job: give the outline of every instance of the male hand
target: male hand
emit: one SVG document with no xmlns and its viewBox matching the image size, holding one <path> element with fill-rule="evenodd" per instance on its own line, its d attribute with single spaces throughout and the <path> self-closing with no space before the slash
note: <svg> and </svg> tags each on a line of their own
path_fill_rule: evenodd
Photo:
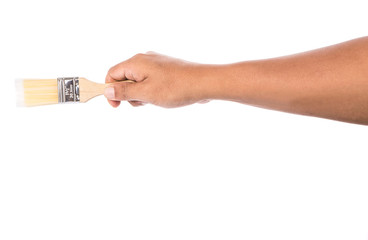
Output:
<svg viewBox="0 0 368 240">
<path fill-rule="evenodd" d="M 138 54 L 127 60 L 116 65 L 109 70 L 106 77 L 106 81 L 109 85 L 105 90 L 105 96 L 113 107 L 118 107 L 121 101 L 127 100 L 134 106 L 140 106 L 149 103 L 167 108 L 178 107 L 198 102 L 207 102 L 205 98 L 205 88 L 201 80 L 201 72 L 202 65 L 188 62 L 151 52 L 144 54 Z M 120 82 L 123 80 L 131 80 L 135 82 Z"/>
</svg>

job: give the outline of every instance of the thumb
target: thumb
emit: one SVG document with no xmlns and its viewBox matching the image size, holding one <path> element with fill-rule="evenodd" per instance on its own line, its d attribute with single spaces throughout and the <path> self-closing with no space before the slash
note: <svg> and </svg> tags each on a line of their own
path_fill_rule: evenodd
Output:
<svg viewBox="0 0 368 240">
<path fill-rule="evenodd" d="M 140 98 L 140 93 L 138 90 L 139 86 L 139 83 L 133 82 L 135 83 L 127 82 L 115 82 L 117 83 L 112 83 L 108 84 L 104 91 L 104 96 L 109 100 L 119 101 L 130 100 L 142 101 L 143 99 Z"/>
</svg>

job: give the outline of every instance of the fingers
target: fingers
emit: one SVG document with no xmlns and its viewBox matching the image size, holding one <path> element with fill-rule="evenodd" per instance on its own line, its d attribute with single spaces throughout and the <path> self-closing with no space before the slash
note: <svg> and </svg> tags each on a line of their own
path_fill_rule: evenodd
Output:
<svg viewBox="0 0 368 240">
<path fill-rule="evenodd" d="M 133 101 L 128 101 L 132 106 L 137 107 L 145 105 L 146 103 L 140 101 L 132 100 Z"/>
<path fill-rule="evenodd" d="M 147 78 L 145 71 L 144 62 L 144 61 L 147 56 L 144 54 L 137 54 L 131 58 L 118 64 L 109 69 L 106 79 L 106 83 L 108 80 L 109 82 L 125 80 L 133 80 L 137 82 L 143 81 L 143 80 Z"/>
<path fill-rule="evenodd" d="M 118 82 L 117 82 L 108 85 L 104 92 L 105 97 L 109 100 L 111 105 L 114 107 L 119 105 L 120 101 L 130 101 L 132 105 L 138 105 L 143 102 L 146 102 L 146 99 L 144 97 L 144 92 L 141 91 L 140 86 L 141 83 Z"/>
<path fill-rule="evenodd" d="M 139 67 L 137 63 L 142 56 L 138 53 L 137 55 L 130 59 L 126 61 L 124 61 L 114 66 L 109 70 L 105 79 L 106 84 L 107 83 L 113 83 L 117 81 L 126 80 L 133 80 L 137 82 L 143 81 L 146 77 L 145 74 L 143 74 L 141 69 L 146 69 L 143 67 Z M 118 107 L 120 104 L 120 100 L 114 100 L 108 99 L 109 104 L 114 107 Z"/>
<path fill-rule="evenodd" d="M 115 108 L 119 106 L 121 102 L 119 101 L 108 100 L 109 104 L 113 107 Z"/>
<path fill-rule="evenodd" d="M 120 101 L 110 100 L 108 98 L 108 103 L 113 107 L 115 108 L 119 106 L 120 105 Z M 109 71 L 105 79 L 106 84 L 107 83 L 112 83 L 116 81 L 116 80 L 111 77 L 109 73 Z"/>
</svg>

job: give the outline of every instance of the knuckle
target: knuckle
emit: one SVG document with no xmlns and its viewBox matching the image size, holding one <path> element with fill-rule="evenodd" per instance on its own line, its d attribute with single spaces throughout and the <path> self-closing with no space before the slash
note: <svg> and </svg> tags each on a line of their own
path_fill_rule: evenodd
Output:
<svg viewBox="0 0 368 240">
<path fill-rule="evenodd" d="M 149 55 L 156 55 L 156 52 L 152 51 L 147 51 L 146 54 Z"/>
<path fill-rule="evenodd" d="M 116 66 L 114 66 L 110 68 L 107 73 L 107 78 L 115 79 L 114 78 L 114 73 L 116 70 Z"/>
<path fill-rule="evenodd" d="M 143 53 L 138 53 L 134 55 L 133 58 L 141 58 L 145 56 L 145 54 Z"/>
<path fill-rule="evenodd" d="M 110 74 L 115 71 L 115 70 L 117 67 L 117 65 L 113 65 L 115 66 L 110 67 L 108 71 L 109 75 Z"/>
</svg>

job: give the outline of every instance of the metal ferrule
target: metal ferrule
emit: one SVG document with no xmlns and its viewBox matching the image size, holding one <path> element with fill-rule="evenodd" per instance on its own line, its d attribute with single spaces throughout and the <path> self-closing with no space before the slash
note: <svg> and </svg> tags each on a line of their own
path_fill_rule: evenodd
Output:
<svg viewBox="0 0 368 240">
<path fill-rule="evenodd" d="M 77 77 L 59 77 L 61 78 L 57 78 L 58 94 L 58 101 L 59 103 L 72 102 L 78 102 L 80 101 L 79 82 L 79 78 Z"/>
</svg>

